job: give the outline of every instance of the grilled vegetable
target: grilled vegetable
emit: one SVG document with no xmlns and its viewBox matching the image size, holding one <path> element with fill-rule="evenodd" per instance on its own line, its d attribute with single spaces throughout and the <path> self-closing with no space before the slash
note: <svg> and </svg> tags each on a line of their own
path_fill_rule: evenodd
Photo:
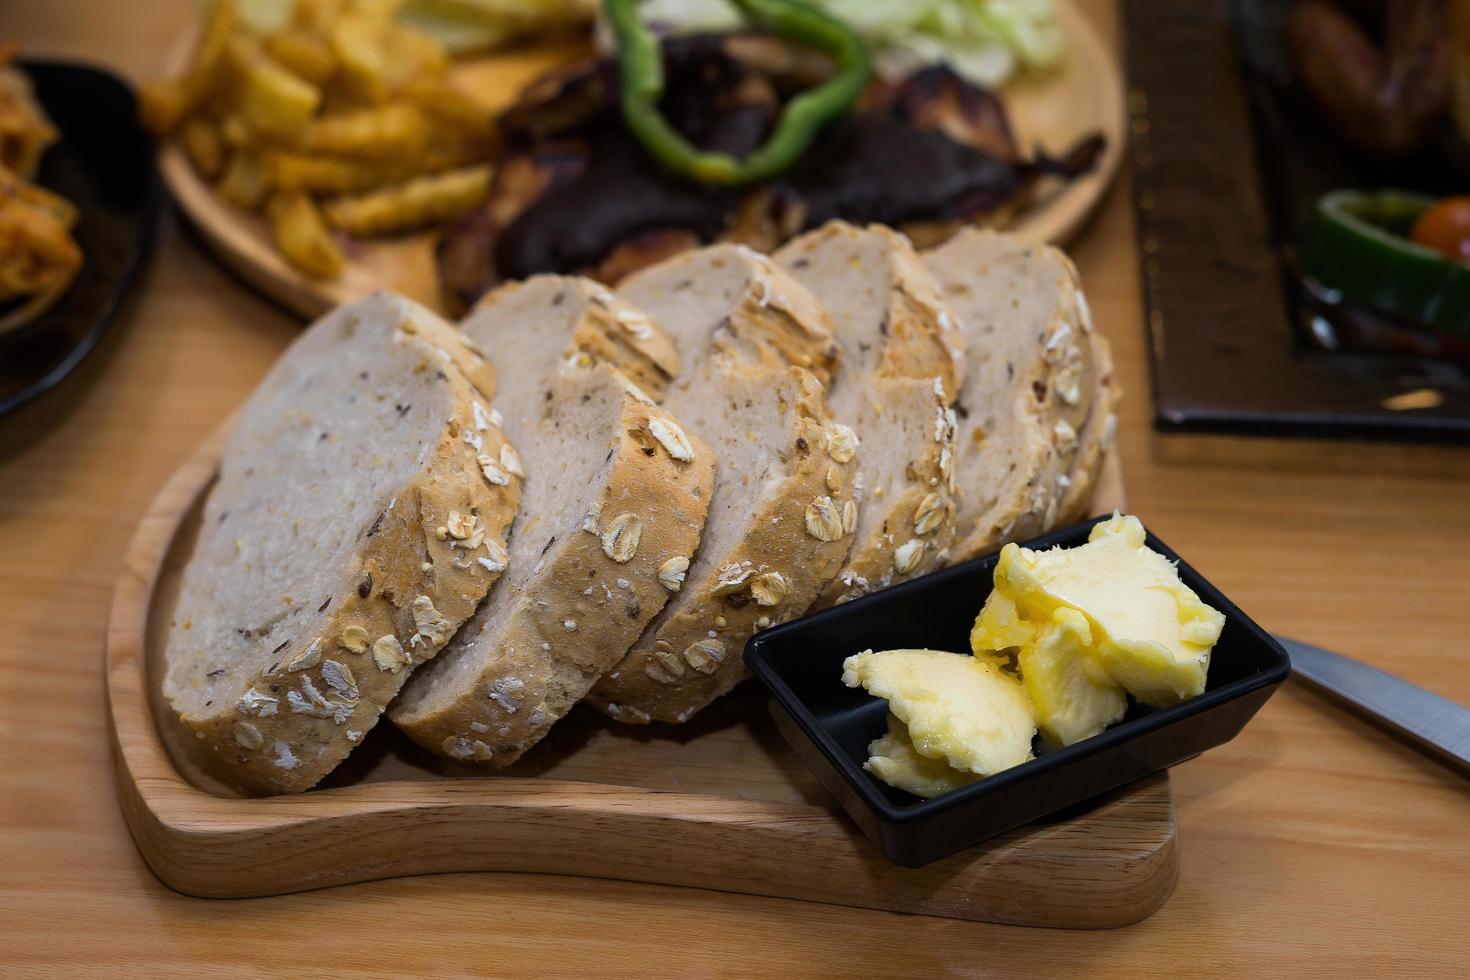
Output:
<svg viewBox="0 0 1470 980">
<path fill-rule="evenodd" d="M 865 88 L 870 72 L 866 48 L 860 37 L 841 22 L 794 0 L 735 0 L 742 13 L 754 23 L 784 37 L 809 45 L 832 58 L 837 70 L 829 81 L 794 98 L 786 105 L 770 138 L 741 161 L 726 153 L 700 150 L 668 123 L 658 107 L 665 90 L 659 42 L 638 18 L 635 0 L 606 0 L 605 10 L 616 37 L 621 78 L 621 108 L 626 125 L 645 149 L 666 167 L 704 184 L 740 185 L 773 177 L 794 165 L 823 125 L 848 111 Z"/>
<path fill-rule="evenodd" d="M 1447 258 L 1444 253 L 1409 238 L 1422 217 L 1426 220 L 1425 237 L 1432 231 L 1438 241 L 1445 219 L 1428 215 L 1435 203 L 1432 198 L 1392 190 L 1374 194 L 1339 190 L 1320 199 L 1300 249 L 1303 270 L 1347 301 L 1425 326 L 1470 337 L 1470 265 Z"/>
</svg>

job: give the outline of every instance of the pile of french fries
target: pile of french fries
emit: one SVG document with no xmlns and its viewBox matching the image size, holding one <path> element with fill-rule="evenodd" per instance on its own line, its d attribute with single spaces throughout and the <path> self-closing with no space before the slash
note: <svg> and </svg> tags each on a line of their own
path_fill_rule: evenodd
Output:
<svg viewBox="0 0 1470 980">
<path fill-rule="evenodd" d="M 297 0 L 283 25 L 261 32 L 242 19 L 237 0 L 214 0 L 188 69 L 180 77 L 143 88 L 139 108 L 145 125 L 159 137 L 177 137 L 193 166 L 231 204 L 266 215 L 279 249 L 294 268 L 315 279 L 339 276 L 344 264 L 340 233 L 356 237 L 398 234 L 455 218 L 479 206 L 488 190 L 496 129 L 492 114 L 451 80 L 449 55 L 439 42 L 396 19 L 398 0 Z"/>
</svg>

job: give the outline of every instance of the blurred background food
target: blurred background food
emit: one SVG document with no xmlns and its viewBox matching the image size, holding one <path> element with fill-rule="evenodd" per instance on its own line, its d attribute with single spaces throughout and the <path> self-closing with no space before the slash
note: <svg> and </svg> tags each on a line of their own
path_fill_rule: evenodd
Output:
<svg viewBox="0 0 1470 980">
<path fill-rule="evenodd" d="M 285 259 L 295 276 L 323 286 L 329 305 L 374 285 L 390 286 L 454 313 L 501 279 L 545 272 L 580 272 L 609 282 L 681 249 L 721 239 L 767 249 L 830 218 L 892 224 L 929 246 L 966 224 L 1006 225 L 1036 201 L 1038 186 L 1062 185 L 1094 167 L 1105 145 L 1099 132 L 1053 130 L 1046 146 L 1024 144 L 1001 86 L 1052 76 L 1066 62 L 1066 35 L 1053 0 L 818 0 L 804 17 L 820 29 L 785 34 L 759 12 L 781 4 L 722 0 L 632 0 L 620 6 L 645 41 L 639 63 L 657 63 L 668 82 L 645 106 L 659 138 L 630 123 L 614 35 L 599 0 L 218 0 L 202 3 L 199 36 L 175 76 L 143 87 L 140 99 L 144 124 L 172 146 L 163 168 L 179 194 L 177 171 L 192 172 L 233 221 Z M 784 148 L 776 165 L 766 158 L 761 180 L 713 181 L 671 163 L 670 147 L 740 168 L 771 140 Z M 780 133 L 789 108 L 801 104 L 807 138 L 793 143 Z M 840 100 L 818 93 L 843 87 Z M 179 195 L 197 222 L 199 208 Z"/>
<path fill-rule="evenodd" d="M 177 138 L 195 168 L 231 205 L 266 216 L 278 248 L 295 268 L 309 277 L 327 279 L 338 276 L 346 261 L 335 231 L 362 237 L 403 232 L 462 214 L 481 202 L 488 186 L 495 131 L 493 116 L 450 76 L 450 50 L 433 34 L 399 16 L 399 3 L 379 0 L 297 0 L 293 3 L 219 1 L 212 4 L 186 70 L 176 78 L 143 87 L 140 110 L 147 127 L 160 137 Z"/>
<path fill-rule="evenodd" d="M 1465 345 L 1455 337 L 1470 337 L 1470 218 L 1463 198 L 1447 192 L 1470 185 L 1470 3 L 1465 0 L 1299 0 L 1289 5 L 1282 27 L 1285 49 L 1298 93 L 1333 136 L 1341 167 L 1335 186 L 1322 185 L 1298 206 L 1311 210 L 1296 217 L 1300 238 L 1292 250 L 1299 264 L 1308 335 L 1354 349 L 1421 352 L 1440 357 L 1465 357 Z"/>
<path fill-rule="evenodd" d="M 78 217 L 75 207 L 64 198 L 32 182 L 46 150 L 58 140 L 59 134 L 35 98 L 27 75 L 11 64 L 17 53 L 17 45 L 0 45 L 0 334 L 27 322 L 64 292 L 83 263 L 82 253 L 71 234 Z"/>
<path fill-rule="evenodd" d="M 1341 137 L 1365 153 L 1386 158 L 1404 157 L 1439 136 L 1463 145 L 1470 137 L 1470 6 L 1458 0 L 1300 0 L 1292 9 L 1286 23 L 1287 44 L 1300 81 Z"/>
<path fill-rule="evenodd" d="M 1053 0 L 812 0 L 812 4 L 853 27 L 870 45 L 877 74 L 892 81 L 921 67 L 942 62 L 971 83 L 992 87 L 1001 85 L 1022 70 L 1045 71 L 1055 67 L 1064 54 L 1063 38 Z M 641 16 L 657 33 L 669 35 L 728 32 L 743 24 L 731 0 L 648 0 L 640 5 Z M 612 38 L 601 20 L 598 27 L 599 46 L 610 49 Z"/>
<path fill-rule="evenodd" d="M 609 283 L 681 250 L 714 241 L 734 241 L 765 251 L 830 219 L 897 226 L 922 247 L 936 245 L 967 224 L 1004 226 L 1031 203 L 1041 180 L 1071 180 L 1093 168 L 1105 143 L 1100 133 L 1069 133 L 1066 146 L 1022 146 L 1002 94 L 991 87 L 1024 71 L 1043 72 L 1059 64 L 1064 51 L 1051 2 L 817 3 L 830 19 L 810 23 L 811 36 L 785 36 L 761 23 L 760 10 L 718 0 L 678 4 L 654 0 L 637 5 L 637 27 L 625 13 L 599 23 L 599 46 L 611 54 L 582 60 L 538 78 L 500 118 L 499 162 L 485 205 L 448 228 L 437 250 L 442 291 L 450 309 L 463 307 L 500 281 L 545 272 L 584 274 Z M 825 107 L 820 136 L 756 179 L 737 162 L 768 159 L 765 147 L 779 143 L 788 109 L 802 101 Z M 653 95 L 659 122 L 629 125 L 629 108 L 649 99 L 618 59 L 640 29 L 653 36 L 640 56 L 661 59 L 662 88 Z M 836 106 L 837 88 L 865 73 L 870 58 L 843 56 L 843 29 L 873 48 L 875 71 Z"/>
</svg>

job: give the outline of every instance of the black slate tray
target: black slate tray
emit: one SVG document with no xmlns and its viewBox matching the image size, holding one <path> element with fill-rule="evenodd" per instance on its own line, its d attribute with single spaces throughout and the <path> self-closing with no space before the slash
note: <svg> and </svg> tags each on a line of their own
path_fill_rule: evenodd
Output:
<svg viewBox="0 0 1470 980">
<path fill-rule="evenodd" d="M 80 364 L 114 323 L 152 248 L 157 221 L 163 199 L 154 164 L 152 143 L 137 122 L 134 95 L 126 83 L 108 72 L 75 63 L 27 59 L 18 66 L 31 77 L 39 101 L 61 133 L 61 140 L 46 153 L 37 182 L 75 203 L 80 215 L 74 235 L 84 254 L 84 262 L 73 283 L 55 303 L 29 323 L 0 336 L 0 417 L 20 407 L 57 385 Z"/>
<path fill-rule="evenodd" d="M 1410 440 L 1470 443 L 1470 365 L 1428 357 L 1331 349 L 1330 331 L 1301 309 L 1289 265 L 1291 246 L 1317 194 L 1336 187 L 1408 186 L 1435 193 L 1454 189 L 1457 180 L 1433 151 L 1391 167 L 1374 167 L 1343 148 L 1293 89 L 1279 27 L 1291 0 L 1125 0 L 1136 198 L 1157 428 L 1163 431 Z M 1409 403 L 1439 402 L 1426 408 L 1394 408 L 1400 395 L 1423 392 Z"/>
</svg>

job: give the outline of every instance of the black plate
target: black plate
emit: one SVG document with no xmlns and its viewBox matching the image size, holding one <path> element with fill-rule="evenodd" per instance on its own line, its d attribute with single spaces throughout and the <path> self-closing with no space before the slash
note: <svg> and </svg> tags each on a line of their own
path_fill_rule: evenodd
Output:
<svg viewBox="0 0 1470 980">
<path fill-rule="evenodd" d="M 917 867 L 1011 829 L 1088 800 L 1131 781 L 1193 757 L 1234 737 L 1288 675 L 1289 659 L 1278 643 L 1151 533 L 1147 546 L 1177 562 L 1182 580 L 1227 619 L 1213 654 L 1205 692 L 1179 705 L 1157 711 L 1131 702 L 1125 720 L 1099 735 L 1025 763 L 933 800 L 925 800 L 884 784 L 862 768 L 869 743 L 886 731 L 887 702 L 841 684 L 843 659 L 864 649 L 923 648 L 968 652 L 968 633 L 991 588 L 996 555 L 972 561 L 757 634 L 746 647 L 745 663 L 773 694 L 772 712 L 780 730 L 797 753 L 888 860 Z M 1083 544 L 1096 519 L 1030 542 L 1032 548 Z"/>
<path fill-rule="evenodd" d="M 155 169 L 152 143 L 137 123 L 134 94 L 122 80 L 102 70 L 66 62 L 26 60 L 19 67 L 32 78 L 38 100 L 61 132 L 61 140 L 48 151 L 37 178 L 40 184 L 75 203 L 81 217 L 73 233 L 84 255 L 84 263 L 67 291 L 32 322 L 0 336 L 0 417 L 57 385 L 88 355 L 115 319 L 151 248 L 162 196 Z"/>
<path fill-rule="evenodd" d="M 1470 364 L 1422 356 L 1400 339 L 1401 353 L 1347 349 L 1355 332 L 1305 301 L 1293 265 L 1293 244 L 1317 195 L 1333 188 L 1410 187 L 1434 194 L 1466 186 L 1438 146 L 1391 165 L 1372 164 L 1343 144 L 1295 86 L 1281 36 L 1281 19 L 1293 0 L 1220 0 L 1210 3 L 1181 3 L 1176 0 L 1125 0 L 1135 180 L 1157 427 L 1164 431 L 1470 442 Z M 1436 393 L 1439 403 L 1410 409 L 1397 396 L 1426 389 Z M 1414 330 L 1426 349 L 1436 335 Z"/>
</svg>

